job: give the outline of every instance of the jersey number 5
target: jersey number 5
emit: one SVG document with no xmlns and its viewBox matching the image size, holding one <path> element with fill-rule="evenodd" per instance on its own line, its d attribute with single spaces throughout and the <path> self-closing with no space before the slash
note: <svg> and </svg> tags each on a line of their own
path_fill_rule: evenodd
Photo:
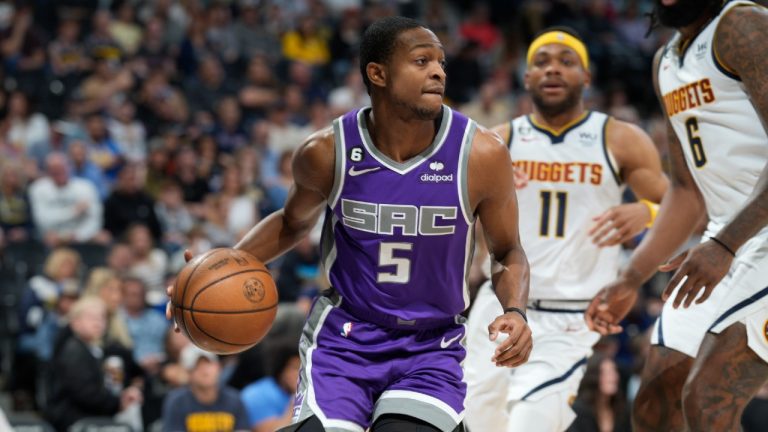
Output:
<svg viewBox="0 0 768 432">
<path fill-rule="evenodd" d="M 686 120 L 685 125 L 694 163 L 697 168 L 700 168 L 707 164 L 707 159 L 704 151 L 702 139 L 698 135 L 699 127 L 698 122 L 696 117 L 691 117 Z"/>
<path fill-rule="evenodd" d="M 395 272 L 379 272 L 377 275 L 377 282 L 382 283 L 394 283 L 405 284 L 409 282 L 410 278 L 410 272 L 411 264 L 410 259 L 394 256 L 395 251 L 411 251 L 414 245 L 410 243 L 388 242 L 383 242 L 380 244 L 379 263 L 379 267 L 384 266 L 394 266 Z"/>
<path fill-rule="evenodd" d="M 555 235 L 558 239 L 564 237 L 566 211 L 567 203 L 567 192 L 557 191 L 556 192 L 544 190 L 540 192 L 541 202 L 542 205 L 541 209 L 540 236 L 545 237 L 549 237 L 550 233 L 550 228 L 552 195 L 554 194 L 557 201 Z"/>
</svg>

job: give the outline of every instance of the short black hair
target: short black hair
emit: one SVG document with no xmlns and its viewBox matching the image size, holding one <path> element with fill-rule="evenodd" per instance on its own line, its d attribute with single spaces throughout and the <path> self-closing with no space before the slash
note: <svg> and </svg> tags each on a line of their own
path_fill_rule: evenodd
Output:
<svg viewBox="0 0 768 432">
<path fill-rule="evenodd" d="M 364 83 L 369 94 L 371 90 L 371 83 L 367 76 L 366 69 L 368 63 L 386 63 L 390 58 L 394 51 L 397 38 L 402 32 L 415 28 L 424 27 L 420 22 L 410 18 L 397 16 L 380 19 L 372 23 L 365 31 L 362 37 L 360 48 L 360 69 Z"/>
<path fill-rule="evenodd" d="M 534 36 L 532 40 L 534 40 L 540 36 L 547 33 L 552 32 L 561 32 L 565 33 L 574 37 L 586 45 L 585 41 L 581 36 L 574 28 L 568 26 L 560 25 L 552 26 L 544 29 L 539 32 Z"/>
</svg>

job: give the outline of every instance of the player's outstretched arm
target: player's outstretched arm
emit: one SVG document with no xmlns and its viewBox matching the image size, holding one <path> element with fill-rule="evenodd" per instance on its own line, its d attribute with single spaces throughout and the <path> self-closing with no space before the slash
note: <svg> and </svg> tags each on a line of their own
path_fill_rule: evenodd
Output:
<svg viewBox="0 0 768 432">
<path fill-rule="evenodd" d="M 251 229 L 234 248 L 247 251 L 266 263 L 274 259 L 290 249 L 309 233 L 323 211 L 325 203 L 333 184 L 335 155 L 332 130 L 328 128 L 312 135 L 295 153 L 292 166 L 294 182 L 289 192 L 284 208 L 268 216 Z"/>
<path fill-rule="evenodd" d="M 668 298 L 679 283 L 688 276 L 679 289 L 673 303 L 676 308 L 682 303 L 686 308 L 695 301 L 700 303 L 706 300 L 714 288 L 727 273 L 737 250 L 768 224 L 768 164 L 763 170 L 757 184 L 750 197 L 732 220 L 710 240 L 699 245 L 672 261 L 664 270 L 677 270 L 664 292 L 663 298 Z M 760 119 L 764 128 L 768 125 L 768 44 L 768 10 L 754 5 L 732 8 L 722 19 L 718 26 L 713 46 L 716 55 L 725 68 L 739 76 Z"/>
<path fill-rule="evenodd" d="M 616 160 L 624 181 L 630 187 L 637 198 L 646 201 L 618 205 L 611 208 L 596 217 L 589 233 L 594 243 L 601 247 L 618 245 L 632 238 L 644 230 L 648 224 L 652 224 L 656 211 L 651 211 L 649 203 L 660 203 L 669 185 L 669 181 L 662 171 L 660 158 L 657 150 L 650 137 L 640 128 L 630 123 L 610 118 L 606 132 L 607 146 Z"/>
<path fill-rule="evenodd" d="M 702 197 L 687 167 L 681 145 L 670 123 L 667 120 L 671 165 L 671 186 L 664 195 L 656 220 L 652 228 L 632 255 L 628 264 L 622 271 L 616 280 L 599 291 L 587 309 L 585 318 L 590 328 L 603 334 L 607 334 L 620 332 L 621 328 L 618 324 L 626 315 L 634 304 L 639 287 L 655 273 L 660 265 L 668 259 L 690 236 L 705 213 L 705 209 Z M 662 52 L 661 49 L 655 56 L 653 70 L 657 72 Z M 653 80 L 657 95 L 659 96 L 657 77 L 655 74 Z"/>
<path fill-rule="evenodd" d="M 492 359 L 498 366 L 514 367 L 526 362 L 532 348 L 531 332 L 527 324 L 525 313 L 527 303 L 529 283 L 529 271 L 528 262 L 519 239 L 517 198 L 515 194 L 512 163 L 508 151 L 496 134 L 483 128 L 478 128 L 469 158 L 468 181 L 471 204 L 482 225 L 492 264 L 492 280 L 498 298 L 506 312 L 494 320 L 489 326 L 489 336 L 494 341 L 500 332 L 508 334 L 508 338 L 499 345 Z"/>
</svg>

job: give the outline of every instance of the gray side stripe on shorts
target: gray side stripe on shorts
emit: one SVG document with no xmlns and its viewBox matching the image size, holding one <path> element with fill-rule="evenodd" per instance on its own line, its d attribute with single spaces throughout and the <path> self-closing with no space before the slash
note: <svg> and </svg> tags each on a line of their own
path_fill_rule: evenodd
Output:
<svg viewBox="0 0 768 432">
<path fill-rule="evenodd" d="M 379 399 L 374 409 L 375 414 L 373 420 L 374 424 L 377 418 L 384 414 L 403 414 L 411 416 L 427 422 L 438 428 L 444 432 L 451 432 L 457 427 L 457 423 L 444 411 L 433 405 L 425 402 L 407 398 L 387 398 L 383 399 Z"/>
</svg>

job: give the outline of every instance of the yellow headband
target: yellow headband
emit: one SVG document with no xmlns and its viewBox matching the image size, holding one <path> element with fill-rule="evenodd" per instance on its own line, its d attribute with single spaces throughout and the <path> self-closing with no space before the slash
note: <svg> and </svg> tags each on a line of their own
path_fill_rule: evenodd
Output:
<svg viewBox="0 0 768 432">
<path fill-rule="evenodd" d="M 527 63 L 530 65 L 536 51 L 542 46 L 550 44 L 560 44 L 573 49 L 580 58 L 585 69 L 589 69 L 589 59 L 586 47 L 579 39 L 567 33 L 560 31 L 551 31 L 541 35 L 533 41 L 529 47 L 527 54 Z"/>
</svg>

